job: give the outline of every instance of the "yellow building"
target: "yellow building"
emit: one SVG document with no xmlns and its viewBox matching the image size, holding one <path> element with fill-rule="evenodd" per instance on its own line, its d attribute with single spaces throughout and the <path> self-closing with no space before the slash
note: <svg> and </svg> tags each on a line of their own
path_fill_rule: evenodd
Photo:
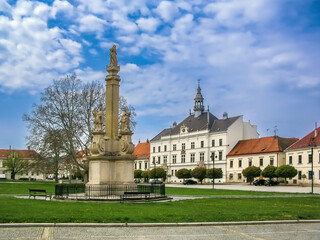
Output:
<svg viewBox="0 0 320 240">
<path fill-rule="evenodd" d="M 262 171 L 266 167 L 270 165 L 277 167 L 285 164 L 285 155 L 284 150 L 299 139 L 293 138 L 283 138 L 276 136 L 266 137 L 239 141 L 227 156 L 227 182 L 245 182 L 246 180 L 242 174 L 242 170 L 250 166 L 260 167 Z"/>
<path fill-rule="evenodd" d="M 314 184 L 320 184 L 320 134 L 319 136 L 320 127 L 319 127 L 289 147 L 285 150 L 286 154 L 286 164 L 290 165 L 296 168 L 298 172 L 297 176 L 290 180 L 289 179 L 289 183 L 300 184 L 306 183 L 311 184 L 312 174 L 314 178 Z M 311 161 L 313 158 L 313 174 L 312 173 L 312 166 Z"/>
</svg>

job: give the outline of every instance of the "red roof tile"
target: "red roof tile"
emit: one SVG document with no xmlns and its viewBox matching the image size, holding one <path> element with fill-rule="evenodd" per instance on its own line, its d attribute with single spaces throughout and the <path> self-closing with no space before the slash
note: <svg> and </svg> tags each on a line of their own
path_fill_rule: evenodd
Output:
<svg viewBox="0 0 320 240">
<path fill-rule="evenodd" d="M 271 137 L 266 137 L 254 139 L 244 140 L 239 141 L 236 145 L 230 152 L 227 156 L 247 155 L 252 154 L 270 153 L 273 152 L 281 152 L 287 148 L 289 146 L 298 140 L 297 138 L 282 138 L 277 136 L 273 136 Z"/>
<path fill-rule="evenodd" d="M 315 130 L 314 130 L 304 137 L 287 148 L 287 150 L 296 149 L 305 148 L 310 147 L 310 143 L 311 144 L 315 146 L 320 146 L 320 127 L 319 127 Z M 316 137 L 315 135 L 315 131 L 317 131 Z M 312 138 L 314 139 L 311 139 Z"/>
<path fill-rule="evenodd" d="M 0 158 L 5 158 L 12 152 L 18 153 L 19 157 L 24 158 L 36 158 L 34 157 L 38 155 L 38 153 L 36 151 L 32 150 L 22 150 L 10 149 L 12 150 L 8 149 L 0 149 Z"/>
<path fill-rule="evenodd" d="M 137 157 L 139 158 L 143 158 L 150 157 L 150 143 L 147 139 L 147 142 L 140 143 L 139 142 L 135 148 L 133 153 L 132 154 L 132 155 Z"/>
</svg>

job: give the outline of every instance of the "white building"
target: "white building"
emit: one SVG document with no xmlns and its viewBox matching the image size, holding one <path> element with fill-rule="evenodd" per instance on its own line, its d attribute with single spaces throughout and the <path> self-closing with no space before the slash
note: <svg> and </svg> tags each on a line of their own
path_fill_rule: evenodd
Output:
<svg viewBox="0 0 320 240">
<path fill-rule="evenodd" d="M 163 130 L 150 141 L 150 169 L 161 166 L 166 170 L 169 175 L 168 181 L 175 182 L 183 181 L 175 177 L 175 173 L 182 168 L 193 169 L 199 166 L 203 166 L 207 168 L 213 168 L 213 163 L 210 157 L 212 153 L 215 155 L 214 168 L 221 168 L 223 172 L 223 178 L 216 181 L 219 182 L 226 182 L 226 156 L 239 140 L 256 138 L 260 135 L 257 132 L 257 126 L 243 121 L 243 116 L 228 117 L 227 113 L 223 113 L 223 118 L 219 119 L 209 112 L 204 110 L 203 99 L 200 86 L 198 85 L 194 108 L 194 113 L 190 115 L 178 124 L 174 123 L 172 127 Z"/>
</svg>

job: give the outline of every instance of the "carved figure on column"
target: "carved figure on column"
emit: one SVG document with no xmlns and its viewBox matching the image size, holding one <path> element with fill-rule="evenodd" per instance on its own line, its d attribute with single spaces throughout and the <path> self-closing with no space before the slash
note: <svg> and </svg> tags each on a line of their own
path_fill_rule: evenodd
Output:
<svg viewBox="0 0 320 240">
<path fill-rule="evenodd" d="M 98 132 L 103 131 L 102 127 L 103 123 L 103 112 L 102 105 L 100 105 L 98 109 L 94 109 L 94 112 L 93 110 L 92 114 L 94 118 L 94 132 Z"/>
<path fill-rule="evenodd" d="M 113 66 L 117 67 L 118 65 L 117 57 L 115 56 L 117 56 L 116 45 L 112 45 L 114 46 L 110 49 L 110 65 L 108 66 Z"/>
<path fill-rule="evenodd" d="M 120 121 L 120 134 L 125 133 L 131 133 L 130 124 L 130 117 L 131 113 L 127 111 L 127 108 L 124 108 L 123 107 L 121 116 Z"/>
</svg>

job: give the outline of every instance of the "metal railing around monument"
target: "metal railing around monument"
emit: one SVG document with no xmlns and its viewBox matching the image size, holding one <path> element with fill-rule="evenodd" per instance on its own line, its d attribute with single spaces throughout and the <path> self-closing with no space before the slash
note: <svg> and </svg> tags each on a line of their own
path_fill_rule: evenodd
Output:
<svg viewBox="0 0 320 240">
<path fill-rule="evenodd" d="M 135 193 L 139 194 L 140 193 L 150 193 L 150 199 L 155 198 L 160 198 L 165 197 L 165 184 L 134 184 L 130 185 L 116 184 L 111 184 L 96 186 L 85 186 L 85 184 L 57 184 L 55 187 L 55 199 L 65 199 L 88 200 L 121 200 L 125 192 Z"/>
</svg>

